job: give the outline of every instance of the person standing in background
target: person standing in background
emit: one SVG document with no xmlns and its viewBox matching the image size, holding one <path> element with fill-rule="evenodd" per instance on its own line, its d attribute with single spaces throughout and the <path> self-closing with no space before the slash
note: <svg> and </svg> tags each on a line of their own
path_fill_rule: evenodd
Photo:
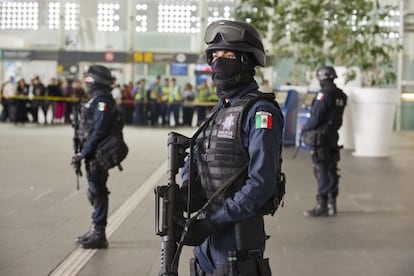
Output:
<svg viewBox="0 0 414 276">
<path fill-rule="evenodd" d="M 28 119 L 27 114 L 30 109 L 30 106 L 26 106 L 26 104 L 29 104 L 28 98 L 29 94 L 29 85 L 27 85 L 23 77 L 18 81 L 17 86 L 17 91 L 16 96 L 18 97 L 16 100 L 16 110 L 15 123 L 24 123 L 28 121 Z"/>
<path fill-rule="evenodd" d="M 175 123 L 175 126 L 179 126 L 181 124 L 180 121 L 180 112 L 182 101 L 181 88 L 177 83 L 176 79 L 172 77 L 171 82 L 170 95 L 169 99 L 170 111 L 173 115 Z"/>
<path fill-rule="evenodd" d="M 128 125 L 132 123 L 132 119 L 134 106 L 132 92 L 132 83 L 127 84 L 129 85 L 124 85 L 122 91 L 122 98 L 121 111 L 123 112 L 125 120 L 125 124 L 129 124 Z"/>
<path fill-rule="evenodd" d="M 112 89 L 111 92 L 112 96 L 114 99 L 117 105 L 117 106 L 121 107 L 122 101 L 122 94 L 121 89 L 119 84 L 115 84 Z"/>
<path fill-rule="evenodd" d="M 183 125 L 186 126 L 192 126 L 192 123 L 194 111 L 194 103 L 196 95 L 196 93 L 190 83 L 186 83 L 182 92 L 183 102 L 182 106 L 183 114 Z"/>
<path fill-rule="evenodd" d="M 210 101 L 210 91 L 208 85 L 207 80 L 203 80 L 201 84 L 199 85 L 197 93 L 196 101 L 198 105 L 197 106 L 197 127 L 198 125 L 199 127 L 206 117 L 207 111 L 210 107 L 206 106 L 205 104 Z"/>
<path fill-rule="evenodd" d="M 47 90 L 45 86 L 42 82 L 39 76 L 36 76 L 33 80 L 33 93 L 35 98 L 33 102 L 33 114 L 34 122 L 37 123 L 39 122 L 38 116 L 39 108 L 42 113 L 44 117 L 44 124 L 47 124 L 47 115 L 49 107 L 49 103 L 44 97 L 48 96 L 47 95 Z"/>
<path fill-rule="evenodd" d="M 162 91 L 160 107 L 160 114 L 161 116 L 162 126 L 169 126 L 170 120 L 170 105 L 169 101 L 171 92 L 171 88 L 169 79 L 165 78 L 161 89 Z"/>
<path fill-rule="evenodd" d="M 302 141 L 311 147 L 311 155 L 314 166 L 314 172 L 317 182 L 317 187 L 316 204 L 314 208 L 304 212 L 304 215 L 309 217 L 332 216 L 337 214 L 336 198 L 339 192 L 338 183 L 339 185 L 338 162 L 340 159 L 340 147 L 337 145 L 339 137 L 338 131 L 342 124 L 342 119 L 347 100 L 346 94 L 334 84 L 334 80 L 337 76 L 335 69 L 330 66 L 323 66 L 317 70 L 316 74 L 321 86 L 321 90 L 316 96 L 312 104 L 311 112 L 311 116 L 302 128 Z M 308 140 L 317 140 L 317 144 L 310 143 Z M 306 138 L 316 135 L 318 139 L 310 139 Z"/>
<path fill-rule="evenodd" d="M 134 88 L 133 92 L 134 106 L 133 124 L 136 125 L 140 125 L 146 123 L 146 110 L 147 98 L 146 81 L 145 79 L 141 79 Z"/>
<path fill-rule="evenodd" d="M 97 148 L 100 143 L 111 134 L 112 123 L 116 115 L 115 108 L 117 108 L 115 101 L 111 93 L 111 86 L 114 80 L 108 68 L 100 65 L 91 65 L 85 74 L 85 81 L 89 95 L 89 100 L 81 106 L 79 130 L 76 136 L 79 140 L 81 144 L 81 152 L 72 157 L 72 164 L 75 169 L 80 167 L 80 162 L 84 159 L 88 182 L 87 197 L 93 208 L 92 219 L 92 224 L 89 230 L 84 234 L 76 238 L 76 243 L 86 249 L 99 249 L 108 247 L 108 242 L 106 236 L 106 230 L 108 210 L 109 204 L 107 182 L 109 174 L 108 172 L 99 161 L 96 155 Z"/>
<path fill-rule="evenodd" d="M 3 121 L 4 122 L 8 120 L 13 121 L 15 120 L 15 99 L 17 91 L 14 81 L 14 77 L 10 77 L 9 80 L 4 83 L 2 87 L 2 102 L 3 108 L 1 116 L 1 121 Z"/>
<path fill-rule="evenodd" d="M 71 117 L 73 110 L 73 102 L 65 100 L 65 105 L 64 122 L 67 124 L 71 124 L 72 120 L 71 121 Z M 73 80 L 69 79 L 67 79 L 65 88 L 64 89 L 64 97 L 71 99 L 74 95 Z"/>
<path fill-rule="evenodd" d="M 148 92 L 148 103 L 149 101 L 148 108 L 150 121 L 150 125 L 154 126 L 158 125 L 158 119 L 160 115 L 160 110 L 162 91 L 161 80 L 161 76 L 157 75 L 155 82 L 151 84 L 149 89 Z"/>
</svg>

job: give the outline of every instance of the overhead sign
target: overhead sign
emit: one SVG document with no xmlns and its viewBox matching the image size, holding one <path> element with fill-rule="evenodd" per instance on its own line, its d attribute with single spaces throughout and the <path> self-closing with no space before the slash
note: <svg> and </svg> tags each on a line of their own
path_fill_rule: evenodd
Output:
<svg viewBox="0 0 414 276">
<path fill-rule="evenodd" d="M 0 49 L 0 59 L 21 60 L 56 60 L 60 63 L 69 64 L 86 61 L 91 62 L 110 62 L 127 63 L 132 61 L 136 63 L 181 63 L 185 64 L 198 63 L 205 63 L 203 55 L 183 53 L 165 53 L 143 52 L 132 52 L 134 53 L 109 51 L 103 52 L 75 51 L 65 51 L 59 50 L 55 51 L 33 50 L 12 50 Z"/>
<path fill-rule="evenodd" d="M 152 63 L 154 59 L 153 53 L 151 52 L 134 52 L 133 57 L 133 61 L 137 63 Z"/>
<path fill-rule="evenodd" d="M 32 55 L 32 51 L 28 50 L 3 50 L 3 53 L 2 58 L 5 59 L 30 59 Z"/>
<path fill-rule="evenodd" d="M 133 57 L 133 61 L 137 63 L 190 63 L 194 63 L 199 59 L 199 55 L 195 54 L 175 53 L 164 53 L 142 52 L 134 52 Z"/>
<path fill-rule="evenodd" d="M 153 54 L 152 52 L 145 52 L 144 55 L 144 62 L 149 63 L 153 62 L 154 59 Z"/>
</svg>

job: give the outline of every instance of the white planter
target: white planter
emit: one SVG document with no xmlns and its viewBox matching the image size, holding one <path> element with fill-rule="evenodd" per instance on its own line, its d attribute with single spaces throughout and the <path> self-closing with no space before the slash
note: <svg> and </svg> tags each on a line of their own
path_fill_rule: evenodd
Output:
<svg viewBox="0 0 414 276">
<path fill-rule="evenodd" d="M 375 88 L 365 88 L 353 87 L 351 99 L 352 101 L 352 121 L 354 130 L 355 156 L 378 157 L 384 157 L 389 155 L 389 148 L 392 135 L 396 107 L 399 100 L 399 95 L 397 89 Z"/>
<path fill-rule="evenodd" d="M 335 81 L 336 86 L 343 90 L 348 97 L 347 101 L 347 105 L 344 111 L 343 118 L 343 122 L 341 127 L 338 131 L 339 136 L 338 145 L 342 145 L 346 149 L 354 150 L 355 148 L 354 135 L 351 112 L 352 108 L 352 92 L 353 88 L 361 86 L 360 69 L 353 67 L 352 70 L 354 70 L 356 74 L 356 78 L 350 81 L 346 82 L 346 78 L 347 68 L 340 66 L 335 66 L 335 70 L 338 77 Z"/>
</svg>

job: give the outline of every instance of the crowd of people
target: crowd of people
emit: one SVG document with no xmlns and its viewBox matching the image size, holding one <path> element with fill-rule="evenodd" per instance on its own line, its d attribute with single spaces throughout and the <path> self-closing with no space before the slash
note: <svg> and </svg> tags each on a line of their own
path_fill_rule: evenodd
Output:
<svg viewBox="0 0 414 276">
<path fill-rule="evenodd" d="M 73 105 L 80 99 L 85 98 L 86 94 L 85 90 L 82 86 L 81 80 L 69 80 L 63 81 L 60 79 L 52 78 L 49 84 L 45 85 L 37 75 L 28 84 L 23 77 L 16 82 L 14 77 L 10 77 L 1 87 L 1 102 L 2 108 L 0 117 L 0 121 L 4 122 L 23 123 L 40 123 L 39 113 L 44 116 L 43 124 L 71 124 Z M 52 112 L 52 118 L 48 120 L 48 113 L 50 109 Z"/>
<path fill-rule="evenodd" d="M 188 82 L 182 86 L 173 78 L 157 76 L 154 82 L 148 83 L 144 77 L 135 83 L 131 82 L 124 85 L 117 83 L 113 85 L 111 93 L 117 104 L 123 112 L 126 125 L 173 126 L 193 126 L 193 118 L 196 114 L 195 124 L 200 125 L 209 110 L 218 100 L 214 86 L 205 80 L 196 86 Z M 16 80 L 11 76 L 1 87 L 1 110 L 0 121 L 4 122 L 23 123 L 71 124 L 73 107 L 79 100 L 86 98 L 86 91 L 81 81 L 77 80 L 52 78 L 46 86 L 37 75 L 28 82 L 23 78 Z M 43 118 L 39 118 L 39 114 L 43 115 Z"/>
<path fill-rule="evenodd" d="M 125 120 L 127 124 L 139 125 L 164 126 L 192 126 L 194 113 L 197 115 L 197 126 L 205 119 L 207 112 L 218 100 L 214 86 L 208 84 L 206 79 L 199 85 L 195 87 L 188 81 L 182 88 L 177 82 L 176 78 L 167 78 L 161 79 L 161 76 L 157 76 L 154 82 L 148 85 L 146 79 L 141 79 L 134 85 L 125 86 L 121 93 L 113 89 L 112 94 L 117 102 L 121 103 L 121 108 L 125 116 Z"/>
</svg>

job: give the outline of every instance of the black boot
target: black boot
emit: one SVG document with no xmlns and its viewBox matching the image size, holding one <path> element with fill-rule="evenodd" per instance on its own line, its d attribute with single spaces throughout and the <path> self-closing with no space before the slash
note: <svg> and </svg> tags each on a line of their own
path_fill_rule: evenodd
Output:
<svg viewBox="0 0 414 276">
<path fill-rule="evenodd" d="M 80 243 L 83 249 L 95 249 L 108 248 L 108 242 L 106 238 L 105 230 L 105 226 L 94 225 L 90 234 L 89 237 L 81 242 Z"/>
<path fill-rule="evenodd" d="M 328 215 L 331 216 L 335 216 L 337 214 L 336 199 L 337 198 L 333 198 L 329 197 L 328 200 L 327 205 L 328 211 Z"/>
<path fill-rule="evenodd" d="M 314 208 L 310 210 L 306 210 L 304 213 L 305 216 L 311 217 L 328 216 L 327 199 L 323 199 L 320 195 L 317 195 L 317 203 L 315 207 Z"/>
<path fill-rule="evenodd" d="M 96 225 L 92 224 L 88 231 L 82 235 L 77 237 L 76 238 L 76 243 L 80 244 L 85 241 L 90 237 L 94 230 L 93 230 L 95 226 Z"/>
</svg>

